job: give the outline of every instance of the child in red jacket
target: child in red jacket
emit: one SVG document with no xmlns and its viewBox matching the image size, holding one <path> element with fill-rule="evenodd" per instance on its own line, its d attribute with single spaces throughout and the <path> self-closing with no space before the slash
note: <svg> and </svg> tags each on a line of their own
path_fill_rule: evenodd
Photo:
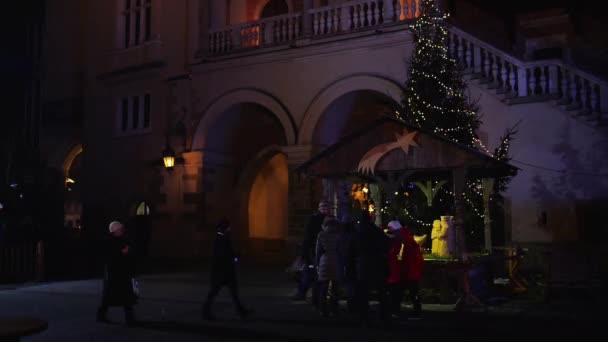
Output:
<svg viewBox="0 0 608 342">
<path fill-rule="evenodd" d="M 392 237 L 392 243 L 388 258 L 390 269 L 390 274 L 387 280 L 390 296 L 391 311 L 394 316 L 400 315 L 401 311 L 401 302 L 404 295 L 405 289 L 408 289 L 410 298 L 413 304 L 413 314 L 412 318 L 420 318 L 421 312 L 421 300 L 419 294 L 419 282 L 422 276 L 423 264 L 423 258 L 419 247 L 410 231 L 402 226 L 399 221 L 394 220 L 388 223 L 389 230 L 388 234 Z"/>
</svg>

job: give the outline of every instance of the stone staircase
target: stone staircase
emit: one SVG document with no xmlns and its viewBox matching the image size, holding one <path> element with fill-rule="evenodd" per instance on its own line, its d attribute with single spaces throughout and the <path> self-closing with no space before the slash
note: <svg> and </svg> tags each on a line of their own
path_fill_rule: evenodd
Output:
<svg viewBox="0 0 608 342">
<path fill-rule="evenodd" d="M 476 83 L 500 97 L 503 102 L 509 105 L 514 105 L 533 102 L 550 102 L 557 108 L 587 125 L 593 126 L 608 133 L 608 82 L 582 70 L 567 64 L 560 60 L 523 61 L 482 41 L 455 27 L 451 27 L 449 37 L 449 47 L 451 55 L 464 67 L 465 76 L 470 83 Z"/>
</svg>

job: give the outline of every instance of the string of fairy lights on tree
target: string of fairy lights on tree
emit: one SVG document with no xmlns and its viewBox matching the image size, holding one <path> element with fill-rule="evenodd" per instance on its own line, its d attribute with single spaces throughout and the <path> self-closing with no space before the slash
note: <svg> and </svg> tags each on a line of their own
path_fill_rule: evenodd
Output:
<svg viewBox="0 0 608 342">
<path fill-rule="evenodd" d="M 472 148 L 480 148 L 493 158 L 507 162 L 510 143 L 515 133 L 514 129 L 506 131 L 499 145 L 493 153 L 483 144 L 476 133 L 481 124 L 478 106 L 466 96 L 467 86 L 463 79 L 462 68 L 451 55 L 447 44 L 449 35 L 447 20 L 449 16 L 438 9 L 434 0 L 422 0 L 421 15 L 411 28 L 416 46 L 410 64 L 402 102 L 403 110 L 394 112 L 397 118 Z M 467 181 L 463 197 L 468 207 L 472 209 L 478 219 L 484 220 L 484 212 L 478 208 L 483 196 L 481 179 Z M 414 217 L 409 210 L 403 209 L 404 214 L 413 222 L 427 227 L 433 225 Z M 505 177 L 494 185 L 496 191 L 504 191 L 511 177 Z M 455 194 L 443 188 L 445 193 L 453 198 Z"/>
</svg>

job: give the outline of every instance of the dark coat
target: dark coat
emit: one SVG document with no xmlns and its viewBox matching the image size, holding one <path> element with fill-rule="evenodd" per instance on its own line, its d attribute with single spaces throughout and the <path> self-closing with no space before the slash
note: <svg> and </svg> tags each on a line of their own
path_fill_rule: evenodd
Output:
<svg viewBox="0 0 608 342">
<path fill-rule="evenodd" d="M 107 245 L 106 264 L 104 277 L 102 302 L 109 306 L 129 306 L 136 303 L 137 297 L 133 290 L 133 277 L 134 259 L 132 249 L 126 254 L 122 254 L 122 249 L 129 244 L 124 238 L 111 237 Z"/>
<path fill-rule="evenodd" d="M 358 281 L 379 282 L 385 281 L 389 274 L 388 261 L 387 257 L 390 246 L 390 238 L 386 236 L 382 230 L 370 222 L 362 222 L 357 226 L 357 230 L 352 241 L 351 255 L 350 258 L 356 263 L 356 275 Z"/>
<path fill-rule="evenodd" d="M 215 239 L 211 264 L 211 283 L 214 285 L 224 285 L 236 281 L 235 259 L 236 257 L 229 234 L 218 232 Z"/>
<path fill-rule="evenodd" d="M 303 260 L 306 265 L 315 265 L 315 259 L 316 245 L 317 237 L 322 228 L 323 222 L 326 216 L 319 212 L 313 214 L 307 223 L 306 228 L 304 240 L 302 246 L 302 254 Z"/>
</svg>

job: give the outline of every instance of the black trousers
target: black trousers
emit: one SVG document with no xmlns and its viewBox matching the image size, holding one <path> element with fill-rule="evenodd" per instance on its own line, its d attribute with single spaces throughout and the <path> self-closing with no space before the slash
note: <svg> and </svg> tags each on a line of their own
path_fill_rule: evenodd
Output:
<svg viewBox="0 0 608 342">
<path fill-rule="evenodd" d="M 397 314 L 401 312 L 401 303 L 404 297 L 405 291 L 407 288 L 408 292 L 408 296 L 413 305 L 414 314 L 418 316 L 421 312 L 421 300 L 419 294 L 419 285 L 417 281 L 404 281 L 389 285 L 390 307 L 392 313 Z"/>
<path fill-rule="evenodd" d="M 339 305 L 338 306 L 339 286 L 337 280 L 326 280 L 324 281 L 318 281 L 319 293 L 318 303 L 319 309 L 323 314 L 327 314 L 331 311 L 333 314 L 337 314 Z"/>
<path fill-rule="evenodd" d="M 376 281 L 362 280 L 364 281 L 358 280 L 356 286 L 356 293 L 355 297 L 356 303 L 356 309 L 361 317 L 362 322 L 369 322 L 369 313 L 370 309 L 369 302 L 372 293 L 376 293 L 377 298 L 379 302 L 379 318 L 385 322 L 388 317 L 387 290 L 385 280 L 381 279 Z"/>
<path fill-rule="evenodd" d="M 205 312 L 210 313 L 211 311 L 211 307 L 215 298 L 219 293 L 221 289 L 225 286 L 229 289 L 233 302 L 238 312 L 242 313 L 246 311 L 240 299 L 238 292 L 238 288 L 236 280 L 223 283 L 212 283 L 205 303 L 203 309 Z"/>
</svg>

